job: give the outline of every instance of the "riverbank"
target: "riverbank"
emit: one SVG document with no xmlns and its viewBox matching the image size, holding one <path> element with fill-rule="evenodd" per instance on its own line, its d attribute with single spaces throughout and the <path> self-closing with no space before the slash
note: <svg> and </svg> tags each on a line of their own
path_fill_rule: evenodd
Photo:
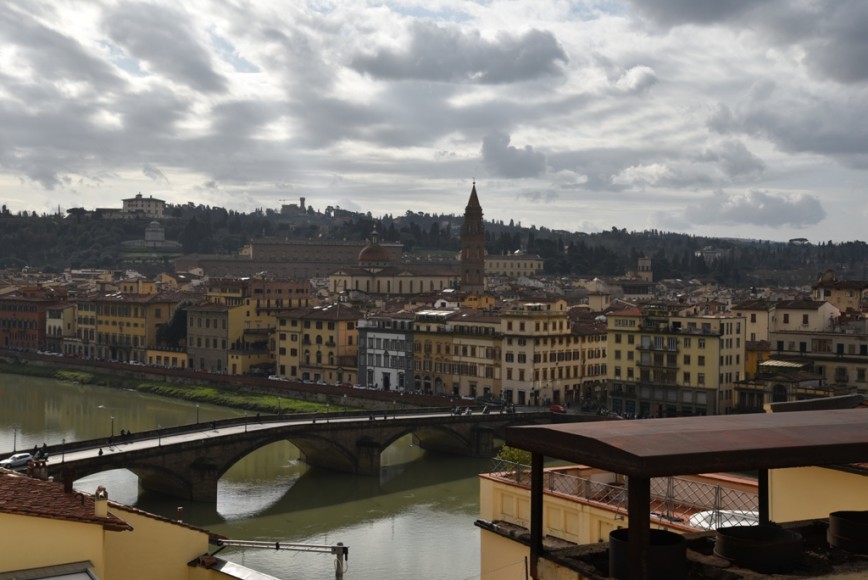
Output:
<svg viewBox="0 0 868 580">
<path fill-rule="evenodd" d="M 313 413 L 340 410 L 339 406 L 263 393 L 237 390 L 231 388 L 197 384 L 177 385 L 156 381 L 145 381 L 111 372 L 92 370 L 66 370 L 44 365 L 28 364 L 5 361 L 0 361 L 0 373 L 5 373 L 53 379 L 120 389 L 130 390 L 194 402 L 247 410 L 252 412 L 267 414 L 292 413 Z"/>
</svg>

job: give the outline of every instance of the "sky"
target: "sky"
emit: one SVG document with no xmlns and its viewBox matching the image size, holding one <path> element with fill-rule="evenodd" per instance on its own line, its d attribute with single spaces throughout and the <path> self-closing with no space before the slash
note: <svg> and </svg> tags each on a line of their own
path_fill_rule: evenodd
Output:
<svg viewBox="0 0 868 580">
<path fill-rule="evenodd" d="M 367 2 L 359 0 L 84 1 L 4 0 L 0 16 L 0 201 L 10 209 L 52 213 L 74 207 L 120 207 L 122 199 L 141 193 L 179 204 L 191 202 L 247 212 L 305 200 L 318 211 L 331 206 L 379 215 L 413 212 L 462 214 L 474 179 L 486 219 L 583 232 L 654 229 L 709 236 L 782 240 L 805 237 L 813 242 L 865 240 L 868 208 L 868 8 L 866 0 L 444 0 Z"/>
</svg>

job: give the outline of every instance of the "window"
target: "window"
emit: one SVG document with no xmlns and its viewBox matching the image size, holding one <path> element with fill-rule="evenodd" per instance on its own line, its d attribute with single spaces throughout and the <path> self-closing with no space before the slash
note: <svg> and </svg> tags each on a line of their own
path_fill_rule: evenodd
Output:
<svg viewBox="0 0 868 580">
<path fill-rule="evenodd" d="M 809 315 L 807 314 L 803 314 L 802 319 L 802 324 L 804 325 L 808 325 L 809 321 Z"/>
<path fill-rule="evenodd" d="M 751 313 L 750 318 L 750 322 L 752 323 L 756 323 L 757 320 L 756 313 Z"/>
<path fill-rule="evenodd" d="M 685 365 L 687 365 L 691 364 L 691 355 L 687 354 L 685 354 L 683 358 L 683 361 Z"/>
<path fill-rule="evenodd" d="M 703 373 L 698 373 L 697 378 L 697 384 L 700 385 L 705 385 L 705 374 Z"/>
<path fill-rule="evenodd" d="M 783 322 L 784 324 L 788 324 L 789 322 L 789 315 L 790 314 L 787 313 L 783 314 Z"/>
<path fill-rule="evenodd" d="M 698 357 L 698 365 L 701 366 L 705 366 L 705 357 L 701 355 L 699 356 Z"/>
</svg>

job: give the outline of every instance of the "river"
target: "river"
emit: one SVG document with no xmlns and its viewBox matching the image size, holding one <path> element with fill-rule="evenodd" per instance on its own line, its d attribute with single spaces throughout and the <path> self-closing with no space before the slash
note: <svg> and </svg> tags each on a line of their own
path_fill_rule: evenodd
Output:
<svg viewBox="0 0 868 580">
<path fill-rule="evenodd" d="M 345 580 L 427 578 L 454 580 L 479 578 L 479 532 L 473 524 L 479 509 L 477 474 L 488 467 L 488 460 L 430 454 L 413 445 L 412 437 L 404 437 L 383 452 L 380 477 L 364 477 L 312 469 L 298 459 L 298 449 L 286 442 L 271 444 L 244 458 L 227 472 L 219 482 L 217 505 L 189 502 L 146 492 L 139 493 L 137 477 L 127 470 L 108 471 L 78 480 L 74 486 L 89 492 L 104 484 L 111 499 L 174 519 L 180 506 L 186 523 L 214 531 L 232 539 L 277 541 L 330 545 L 341 542 L 350 548 Z M 134 392 L 46 379 L 0 374 L 0 451 L 25 450 L 48 443 L 106 437 L 123 429 L 141 430 L 215 420 L 244 414 L 237 410 L 187 402 Z M 220 556 L 283 579 L 334 578 L 334 557 L 324 554 L 269 550 L 226 548 Z"/>
</svg>

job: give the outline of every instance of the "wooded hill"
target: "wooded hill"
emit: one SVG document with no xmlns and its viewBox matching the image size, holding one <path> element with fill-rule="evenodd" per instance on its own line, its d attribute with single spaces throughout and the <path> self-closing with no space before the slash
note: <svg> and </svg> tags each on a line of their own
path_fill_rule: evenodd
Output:
<svg viewBox="0 0 868 580">
<path fill-rule="evenodd" d="M 863 241 L 811 244 L 801 241 L 787 243 L 753 240 L 711 238 L 653 230 L 637 232 L 614 228 L 598 233 L 565 232 L 498 221 L 485 223 L 488 254 L 499 255 L 520 250 L 543 257 L 547 276 L 611 276 L 635 270 L 640 256 L 652 257 L 655 278 L 712 278 L 723 284 L 735 286 L 766 285 L 794 286 L 812 283 L 823 270 L 834 269 L 840 278 L 868 279 L 868 245 Z M 184 253 L 233 254 L 256 238 L 347 240 L 367 240 L 376 226 L 381 241 L 401 242 L 405 251 L 427 259 L 436 256 L 454 257 L 459 252 L 462 216 L 409 212 L 399 217 L 387 215 L 375 220 L 371 215 L 327 208 L 324 213 L 310 209 L 283 214 L 270 210 L 246 213 L 190 203 L 167 206 L 167 218 L 162 220 L 167 239 L 181 242 Z M 122 241 L 141 239 L 150 220 L 110 220 L 80 209 L 61 215 L 12 214 L 7 211 L 0 212 L 0 267 L 18 269 L 27 266 L 44 271 L 61 271 L 66 268 L 125 268 L 120 245 Z"/>
</svg>

